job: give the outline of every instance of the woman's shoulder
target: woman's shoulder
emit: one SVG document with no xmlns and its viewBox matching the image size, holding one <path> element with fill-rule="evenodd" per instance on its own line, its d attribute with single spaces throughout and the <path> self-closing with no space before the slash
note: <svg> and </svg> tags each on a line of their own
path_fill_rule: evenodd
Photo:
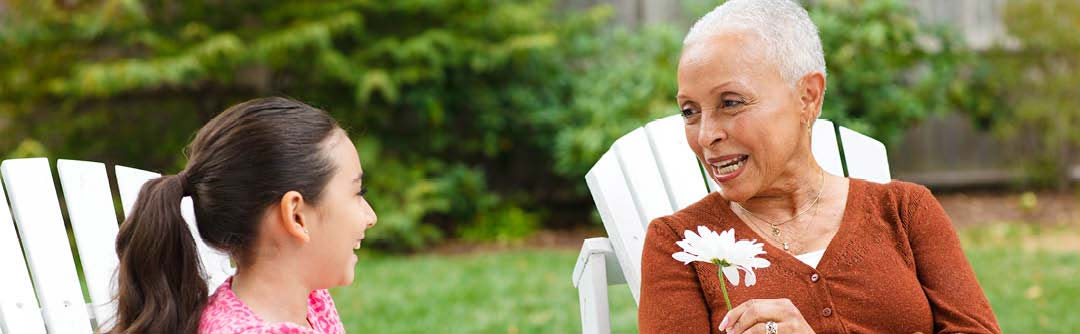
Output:
<svg viewBox="0 0 1080 334">
<path fill-rule="evenodd" d="M 898 180 L 893 180 L 887 183 L 879 183 L 856 178 L 849 178 L 850 182 L 849 191 L 849 199 L 856 199 L 856 204 L 861 203 L 872 205 L 881 205 L 895 207 L 900 207 L 921 202 L 928 199 L 933 199 L 933 195 L 929 189 L 922 185 L 910 182 Z"/>
<path fill-rule="evenodd" d="M 671 214 L 654 219 L 649 226 L 655 225 L 659 228 L 667 228 L 673 231 L 680 231 L 690 229 L 695 229 L 701 225 L 710 225 L 723 224 L 723 220 L 720 217 L 723 206 L 727 203 L 719 193 L 712 192 L 708 194 L 701 199 Z M 718 228 L 723 226 L 712 226 L 711 227 Z"/>
</svg>

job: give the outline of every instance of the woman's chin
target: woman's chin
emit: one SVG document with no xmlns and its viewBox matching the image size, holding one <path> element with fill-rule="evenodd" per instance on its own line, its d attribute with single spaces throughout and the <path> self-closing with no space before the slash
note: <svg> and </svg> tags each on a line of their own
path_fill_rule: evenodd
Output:
<svg viewBox="0 0 1080 334">
<path fill-rule="evenodd" d="M 752 192 L 747 191 L 745 185 L 733 180 L 719 185 L 719 193 L 726 201 L 737 202 L 744 202 L 753 196 Z"/>
</svg>

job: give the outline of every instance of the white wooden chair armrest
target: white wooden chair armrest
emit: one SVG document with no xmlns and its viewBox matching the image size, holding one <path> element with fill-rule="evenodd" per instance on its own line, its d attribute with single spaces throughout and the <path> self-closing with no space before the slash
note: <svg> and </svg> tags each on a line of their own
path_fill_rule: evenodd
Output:
<svg viewBox="0 0 1080 334">
<path fill-rule="evenodd" d="M 603 265 L 607 274 L 607 281 L 610 285 L 627 283 L 626 281 L 609 239 L 602 237 L 585 239 L 574 269 L 573 276 L 573 286 L 579 287 L 585 273 L 586 267 L 592 255 L 598 254 L 605 256 Z"/>
<path fill-rule="evenodd" d="M 579 302 L 583 333 L 588 334 L 609 334 L 611 326 L 608 293 L 608 285 L 615 281 L 619 283 L 625 283 L 625 279 L 609 238 L 591 238 L 585 240 L 573 274 L 573 285 L 578 288 L 579 296 Z"/>
</svg>

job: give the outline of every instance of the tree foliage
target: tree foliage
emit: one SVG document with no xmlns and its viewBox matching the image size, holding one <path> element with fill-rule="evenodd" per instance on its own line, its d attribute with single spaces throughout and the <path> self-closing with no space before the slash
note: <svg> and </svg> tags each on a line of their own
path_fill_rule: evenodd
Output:
<svg viewBox="0 0 1080 334">
<path fill-rule="evenodd" d="M 993 108 L 971 109 L 971 115 L 981 124 L 989 126 L 1004 138 L 1016 139 L 1021 134 L 1034 135 L 1038 142 L 1033 159 L 1019 162 L 1029 172 L 1026 176 L 1042 184 L 1064 187 L 1069 183 L 1070 163 L 1075 161 L 1080 144 L 1080 90 L 1076 86 L 1080 81 L 1080 38 L 1076 33 L 1080 28 L 1080 2 L 1065 0 L 1018 0 L 1008 2 L 1004 8 L 1004 18 L 1008 34 L 1018 45 L 1003 45 L 986 53 L 989 61 L 988 75 L 995 78 L 995 84 L 987 87 L 997 103 Z"/>
<path fill-rule="evenodd" d="M 202 123 L 231 104 L 264 95 L 288 95 L 325 109 L 343 123 L 358 146 L 372 192 L 370 198 L 381 219 L 373 243 L 387 249 L 416 249 L 449 234 L 474 239 L 514 239 L 540 226 L 563 226 L 584 223 L 593 207 L 581 181 L 584 174 L 617 137 L 650 120 L 675 113 L 675 72 L 683 31 L 666 25 L 632 28 L 611 26 L 611 8 L 600 7 L 574 12 L 558 11 L 554 2 L 541 0 L 497 0 L 189 1 L 106 0 L 94 2 L 8 1 L 0 14 L 0 86 L 0 151 L 12 156 L 48 154 L 53 157 L 94 160 L 171 172 L 184 166 L 183 147 Z M 912 12 L 895 0 L 817 1 L 809 9 L 821 29 L 830 70 L 825 116 L 885 140 L 934 111 L 950 107 L 950 99 L 965 88 L 955 73 L 964 61 L 947 36 L 917 24 Z"/>
<path fill-rule="evenodd" d="M 0 38 L 5 46 L 0 53 L 0 115 L 8 125 L 0 145 L 6 152 L 18 147 L 45 147 L 52 156 L 98 160 L 173 172 L 185 163 L 181 150 L 198 126 L 229 105 L 261 95 L 288 95 L 328 110 L 350 130 L 371 174 L 372 202 L 381 214 L 381 231 L 374 242 L 388 248 L 413 249 L 456 229 L 458 222 L 493 220 L 484 216 L 515 217 L 517 226 L 532 226 L 539 217 L 520 214 L 521 209 L 544 199 L 528 200 L 516 182 L 555 189 L 570 182 L 549 172 L 552 131 L 562 124 L 538 122 L 574 98 L 571 78 L 582 66 L 570 64 L 579 53 L 569 49 L 566 43 L 591 43 L 572 39 L 595 30 L 611 10 L 600 8 L 563 17 L 548 1 L 441 0 L 296 2 L 292 1 L 116 1 L 82 3 L 64 8 L 54 2 L 16 1 L 4 12 Z"/>
<path fill-rule="evenodd" d="M 980 93 L 971 90 L 973 82 L 974 56 L 952 32 L 945 27 L 920 23 L 916 12 L 901 0 L 824 0 L 815 2 L 809 9 L 812 18 L 819 28 L 828 67 L 828 84 L 822 117 L 834 120 L 840 124 L 889 143 L 897 142 L 904 130 L 932 115 L 970 107 L 972 97 Z"/>
</svg>

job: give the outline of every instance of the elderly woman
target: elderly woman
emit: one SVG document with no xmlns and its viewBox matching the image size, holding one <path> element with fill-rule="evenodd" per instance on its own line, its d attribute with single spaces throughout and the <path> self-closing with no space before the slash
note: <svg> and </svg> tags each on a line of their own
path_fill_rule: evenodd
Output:
<svg viewBox="0 0 1080 334">
<path fill-rule="evenodd" d="M 818 32 L 805 10 L 789 0 L 730 0 L 700 19 L 686 36 L 678 70 L 678 104 L 685 119 L 685 131 L 689 144 L 721 190 L 678 212 L 655 220 L 649 225 L 643 253 L 639 319 L 640 333 L 999 333 L 996 319 L 962 251 L 956 233 L 941 206 L 925 187 L 900 181 L 881 184 L 824 173 L 811 152 L 811 126 L 820 113 L 826 86 L 825 64 Z M 737 238 L 763 240 L 769 267 L 757 270 L 756 285 L 728 287 L 733 309 L 727 310 L 715 264 L 695 262 L 687 266 L 671 257 L 681 250 L 676 244 L 686 230 L 694 230 L 701 225 L 715 231 L 734 229 Z"/>
</svg>

